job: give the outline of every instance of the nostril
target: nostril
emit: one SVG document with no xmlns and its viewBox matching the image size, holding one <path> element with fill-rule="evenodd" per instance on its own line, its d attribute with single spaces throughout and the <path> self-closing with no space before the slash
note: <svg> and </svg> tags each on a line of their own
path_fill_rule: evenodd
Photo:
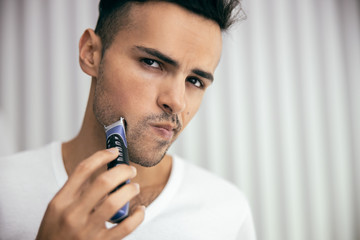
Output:
<svg viewBox="0 0 360 240">
<path fill-rule="evenodd" d="M 169 105 L 165 104 L 163 104 L 163 107 L 165 111 L 171 114 L 172 114 L 173 110 L 172 109 Z"/>
</svg>

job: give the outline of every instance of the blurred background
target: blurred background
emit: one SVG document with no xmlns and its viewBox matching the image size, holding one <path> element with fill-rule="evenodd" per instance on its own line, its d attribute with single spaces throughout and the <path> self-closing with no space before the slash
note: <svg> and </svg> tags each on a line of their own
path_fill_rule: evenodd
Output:
<svg viewBox="0 0 360 240">
<path fill-rule="evenodd" d="M 247 196 L 252 207 L 259 240 L 360 240 L 360 38 L 360 3 L 356 0 L 248 0 L 243 3 L 248 18 L 224 35 L 224 49 L 214 84 L 207 92 L 200 111 L 170 151 L 206 168 L 236 184 Z M 78 63 L 78 41 L 84 29 L 94 27 L 97 19 L 97 0 L 0 0 L 0 157 L 22 150 L 36 148 L 55 140 L 68 140 L 77 134 L 82 120 L 90 84 L 90 78 L 81 72 Z"/>
</svg>

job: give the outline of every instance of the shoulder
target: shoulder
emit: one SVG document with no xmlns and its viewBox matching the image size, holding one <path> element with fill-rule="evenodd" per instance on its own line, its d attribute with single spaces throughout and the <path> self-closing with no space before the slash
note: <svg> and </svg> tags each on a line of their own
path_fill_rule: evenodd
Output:
<svg viewBox="0 0 360 240">
<path fill-rule="evenodd" d="M 183 170 L 184 182 L 191 182 L 191 186 L 203 189 L 204 190 L 213 192 L 216 187 L 221 188 L 217 191 L 223 193 L 223 195 L 228 196 L 228 194 L 235 195 L 242 199 L 244 196 L 237 186 L 229 181 L 213 173 L 208 170 L 188 162 L 179 157 L 175 156 L 175 164 L 182 165 Z"/>
<path fill-rule="evenodd" d="M 61 143 L 53 143 L 37 149 L 21 152 L 16 154 L 0 158 L 0 239 L 7 239 L 11 236 L 20 239 L 24 236 L 34 239 L 38 228 L 48 203 L 60 187 L 57 181 L 53 158 L 60 150 Z M 22 226 L 20 233 L 19 231 L 19 221 L 28 223 Z M 21 220 L 18 219 L 21 215 Z"/>
<path fill-rule="evenodd" d="M 193 239 L 223 239 L 255 239 L 255 237 L 247 237 L 243 238 L 242 236 L 254 236 L 252 215 L 249 203 L 244 193 L 234 184 L 226 180 L 207 170 L 187 162 L 174 155 L 173 168 L 172 174 L 181 179 L 176 195 L 169 206 L 167 211 L 171 212 L 170 216 L 176 216 L 177 222 L 181 222 L 181 235 L 190 232 L 199 238 L 192 238 Z M 170 218 L 166 220 L 178 226 L 175 220 L 173 223 Z M 203 233 L 206 232 L 206 237 Z"/>
<path fill-rule="evenodd" d="M 62 144 L 59 142 L 54 142 L 49 144 L 48 144 L 39 148 L 28 150 L 27 150 L 10 155 L 6 156 L 1 156 L 0 159 L 0 164 L 4 164 L 20 160 L 31 159 L 37 159 L 37 157 L 46 155 L 51 153 L 54 148 L 59 146 Z"/>
<path fill-rule="evenodd" d="M 17 153 L 12 155 L 0 157 L 0 178 L 4 178 L 8 179 L 12 177 L 24 176 L 32 172 L 36 173 L 36 169 L 42 168 L 51 165 L 51 158 L 55 148 L 59 148 L 62 144 L 59 142 L 55 142 L 37 149 L 29 150 Z"/>
<path fill-rule="evenodd" d="M 58 154 L 61 150 L 61 143 L 55 142 L 34 150 L 26 151 L 0 158 L 0 195 L 4 194 L 16 196 L 28 196 L 33 191 L 41 191 L 47 189 L 57 189 L 59 185 L 58 176 L 56 168 L 56 162 L 53 158 L 59 158 Z"/>
<path fill-rule="evenodd" d="M 240 214 L 237 216 L 246 216 L 250 211 L 248 201 L 244 193 L 234 184 L 207 170 L 193 164 L 189 163 L 182 159 L 175 156 L 175 164 L 183 165 L 183 182 L 181 190 L 188 195 L 192 195 L 192 201 L 199 201 L 199 204 L 212 206 L 213 209 L 219 206 L 219 210 L 230 209 L 235 215 Z"/>
</svg>

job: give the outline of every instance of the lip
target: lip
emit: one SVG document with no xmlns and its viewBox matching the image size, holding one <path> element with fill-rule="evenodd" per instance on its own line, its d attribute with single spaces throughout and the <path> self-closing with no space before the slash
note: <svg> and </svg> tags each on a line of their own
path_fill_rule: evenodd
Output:
<svg viewBox="0 0 360 240">
<path fill-rule="evenodd" d="M 152 124 L 151 126 L 157 134 L 161 136 L 163 138 L 167 140 L 171 140 L 174 134 L 176 127 L 174 125 L 168 124 Z"/>
</svg>

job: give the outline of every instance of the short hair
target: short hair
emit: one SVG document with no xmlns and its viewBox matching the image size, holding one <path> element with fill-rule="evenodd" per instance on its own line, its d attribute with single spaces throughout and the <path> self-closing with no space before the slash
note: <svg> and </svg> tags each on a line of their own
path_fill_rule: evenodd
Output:
<svg viewBox="0 0 360 240">
<path fill-rule="evenodd" d="M 222 31 L 226 31 L 234 22 L 244 16 L 244 15 L 238 13 L 242 13 L 241 0 L 100 0 L 99 7 L 99 15 L 95 30 L 95 32 L 100 38 L 102 42 L 102 52 L 104 53 L 106 49 L 110 46 L 113 41 L 115 36 L 121 27 L 127 26 L 127 19 L 131 3 L 143 3 L 153 1 L 167 2 L 176 4 L 196 14 L 216 22 Z"/>
</svg>

